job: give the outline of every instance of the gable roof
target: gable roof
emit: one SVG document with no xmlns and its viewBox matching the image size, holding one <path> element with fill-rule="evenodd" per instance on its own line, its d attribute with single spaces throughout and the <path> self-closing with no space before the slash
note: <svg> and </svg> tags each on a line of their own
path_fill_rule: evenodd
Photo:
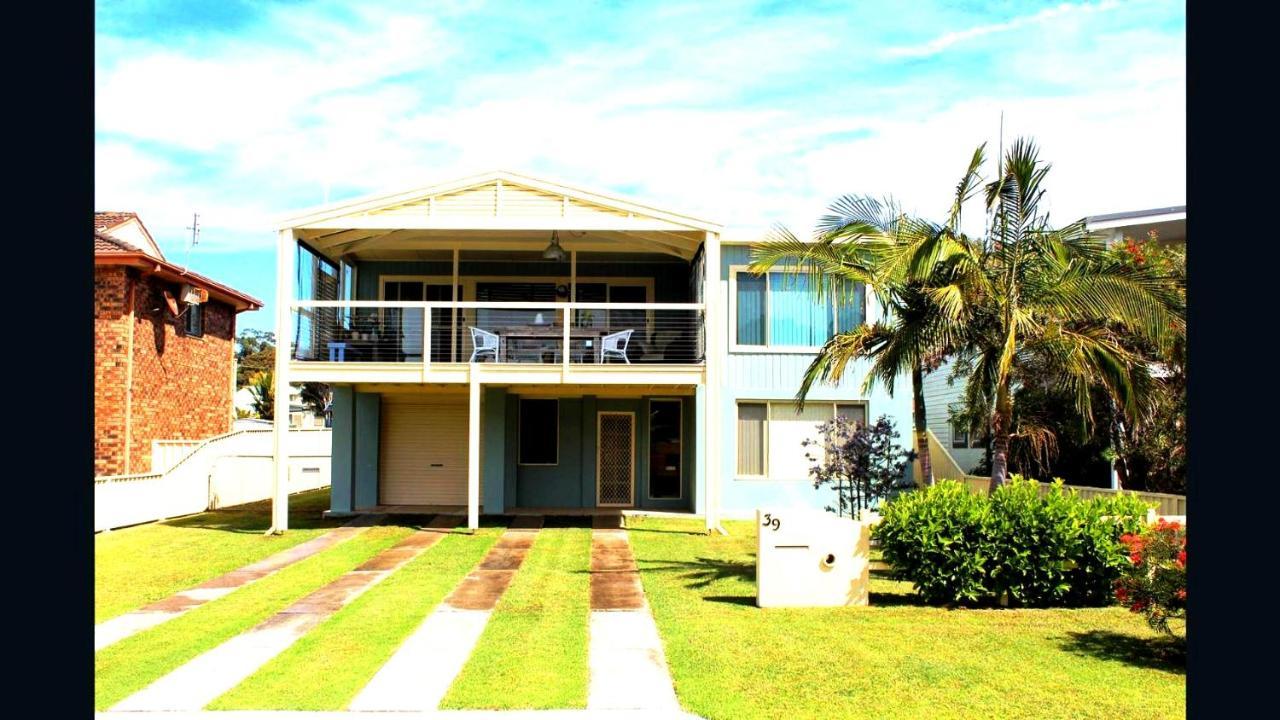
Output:
<svg viewBox="0 0 1280 720">
<path fill-rule="evenodd" d="M 144 274 L 155 275 L 172 282 L 188 283 L 207 290 L 211 297 L 230 304 L 237 312 L 259 309 L 263 305 L 262 301 L 212 279 L 167 261 L 99 229 L 99 215 L 129 216 L 123 222 L 137 221 L 141 227 L 141 220 L 134 213 L 95 213 L 94 246 L 94 265 L 120 265 L 137 268 Z M 117 222 L 107 227 L 118 227 L 123 223 Z M 110 223 L 110 218 L 100 221 Z"/>
<path fill-rule="evenodd" d="M 378 194 L 306 209 L 281 218 L 275 229 L 279 230 L 303 227 L 338 227 L 344 218 L 368 220 L 372 216 L 388 214 L 400 217 L 428 216 L 435 210 L 437 203 L 474 214 L 475 195 L 482 195 L 495 216 L 503 211 L 502 190 L 509 188 L 515 191 L 507 207 L 527 212 L 529 217 L 537 217 L 545 223 L 552 223 L 554 217 L 617 216 L 620 225 L 638 218 L 669 224 L 675 228 L 719 233 L 724 227 L 719 223 L 614 195 L 505 170 L 494 170 L 480 174 L 402 191 Z M 484 191 L 494 190 L 492 201 L 488 201 Z M 563 221 L 567 227 L 574 221 Z"/>
<path fill-rule="evenodd" d="M 115 238 L 140 251 L 162 260 L 164 256 L 162 251 L 137 214 L 131 211 L 102 211 L 94 213 L 94 223 L 95 239 L 99 233 Z"/>
<path fill-rule="evenodd" d="M 131 219 L 138 219 L 137 213 L 131 212 L 105 211 L 94 213 L 94 229 L 104 231 L 124 223 Z"/>
</svg>

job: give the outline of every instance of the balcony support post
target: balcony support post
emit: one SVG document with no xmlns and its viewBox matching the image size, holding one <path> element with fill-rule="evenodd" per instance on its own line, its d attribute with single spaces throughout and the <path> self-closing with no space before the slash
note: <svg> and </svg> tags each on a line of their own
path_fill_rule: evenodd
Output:
<svg viewBox="0 0 1280 720">
<path fill-rule="evenodd" d="M 288 489 L 289 473 L 288 432 L 290 416 L 289 399 L 289 369 L 292 353 L 291 340 L 294 263 L 296 250 L 296 239 L 293 230 L 280 230 L 277 239 L 276 318 L 276 345 L 274 376 L 273 440 L 274 478 L 271 514 L 272 522 L 267 534 L 279 534 L 288 530 Z"/>
<path fill-rule="evenodd" d="M 723 441 L 725 409 L 722 405 L 723 366 L 728 333 L 726 312 L 727 284 L 721 281 L 719 234 L 707 232 L 705 236 L 704 285 L 703 299 L 704 303 L 705 382 L 703 395 L 707 406 L 705 417 L 705 486 L 706 497 L 705 514 L 707 533 L 724 533 L 720 518 L 721 482 L 725 465 L 721 452 Z"/>
<path fill-rule="evenodd" d="M 468 528 L 473 531 L 479 528 L 480 479 L 480 425 L 482 420 L 481 413 L 481 388 L 477 366 L 473 363 L 469 369 L 469 405 L 468 428 L 468 479 L 467 483 L 468 493 L 467 508 Z"/>
<path fill-rule="evenodd" d="M 424 383 L 430 370 L 431 359 L 430 354 L 431 345 L 430 340 L 432 329 L 432 307 L 425 305 L 423 307 L 423 338 L 422 342 L 423 374 Z"/>
<path fill-rule="evenodd" d="M 460 299 L 459 294 L 460 249 L 455 247 L 452 252 L 452 281 L 450 293 L 453 303 L 451 316 L 450 353 L 451 362 L 458 362 L 457 352 L 458 348 L 458 325 L 459 321 L 457 304 Z"/>
</svg>

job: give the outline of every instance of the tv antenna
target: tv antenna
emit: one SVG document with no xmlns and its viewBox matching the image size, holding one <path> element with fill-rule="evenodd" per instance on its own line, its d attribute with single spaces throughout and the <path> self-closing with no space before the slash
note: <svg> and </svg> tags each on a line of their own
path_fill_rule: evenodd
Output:
<svg viewBox="0 0 1280 720">
<path fill-rule="evenodd" d="M 193 218 L 192 225 L 184 228 L 191 231 L 191 242 L 187 249 L 187 257 L 184 261 L 184 265 L 188 261 L 191 249 L 197 244 L 200 230 L 199 223 L 199 213 L 193 213 Z"/>
</svg>

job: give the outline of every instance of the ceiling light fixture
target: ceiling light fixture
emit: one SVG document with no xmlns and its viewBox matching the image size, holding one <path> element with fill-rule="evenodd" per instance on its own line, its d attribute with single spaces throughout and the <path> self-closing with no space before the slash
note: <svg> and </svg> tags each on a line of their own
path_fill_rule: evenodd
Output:
<svg viewBox="0 0 1280 720">
<path fill-rule="evenodd" d="M 556 261 L 563 261 L 567 258 L 567 254 L 560 244 L 558 235 L 558 231 L 553 230 L 550 242 L 547 248 L 543 251 L 542 256 L 544 259 Z"/>
</svg>

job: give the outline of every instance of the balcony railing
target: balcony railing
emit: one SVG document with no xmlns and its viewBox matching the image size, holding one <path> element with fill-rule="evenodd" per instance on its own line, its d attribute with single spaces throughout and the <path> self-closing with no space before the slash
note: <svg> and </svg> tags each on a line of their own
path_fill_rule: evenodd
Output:
<svg viewBox="0 0 1280 720">
<path fill-rule="evenodd" d="M 704 305 L 673 303 L 589 303 L 345 301 L 299 301 L 294 303 L 291 342 L 294 360 L 351 363 L 483 363 L 595 365 L 602 364 L 662 364 L 701 365 L 704 361 Z"/>
</svg>

